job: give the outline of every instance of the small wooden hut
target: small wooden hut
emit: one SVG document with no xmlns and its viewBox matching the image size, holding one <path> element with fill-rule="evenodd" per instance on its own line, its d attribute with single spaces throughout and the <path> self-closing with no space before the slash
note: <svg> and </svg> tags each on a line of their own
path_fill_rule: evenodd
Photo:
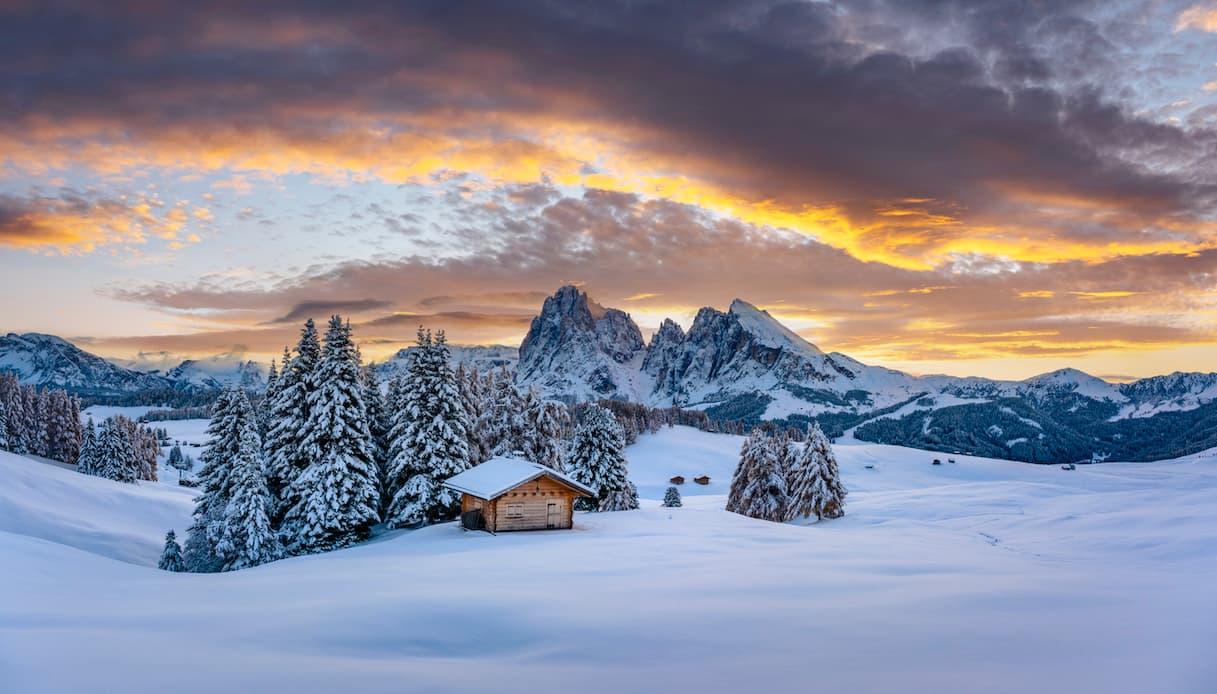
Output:
<svg viewBox="0 0 1217 694">
<path fill-rule="evenodd" d="M 461 521 L 465 529 L 495 532 L 522 530 L 570 529 L 573 523 L 573 502 L 580 496 L 596 497 L 596 492 L 565 475 L 550 468 L 518 458 L 496 457 L 448 479 L 443 485 L 462 494 Z"/>
</svg>

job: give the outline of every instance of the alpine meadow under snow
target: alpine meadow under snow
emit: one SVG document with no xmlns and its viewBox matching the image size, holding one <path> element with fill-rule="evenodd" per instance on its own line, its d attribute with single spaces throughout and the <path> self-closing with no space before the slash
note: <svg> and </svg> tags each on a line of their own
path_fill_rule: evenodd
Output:
<svg viewBox="0 0 1217 694">
<path fill-rule="evenodd" d="M 642 435 L 627 451 L 629 475 L 643 497 L 639 511 L 576 514 L 574 531 L 492 534 L 463 532 L 455 522 L 388 532 L 355 547 L 222 574 L 173 573 L 156 569 L 166 528 L 185 529 L 191 521 L 193 491 L 162 482 L 130 485 L 78 474 L 55 463 L 0 452 L 0 690 L 17 692 L 112 691 L 534 691 L 537 671 L 588 692 L 784 690 L 994 692 L 1211 692 L 1216 676 L 1217 610 L 1217 450 L 1156 464 L 1106 463 L 1075 470 L 964 456 L 935 467 L 926 451 L 852 442 L 834 447 L 848 491 L 849 514 L 833 521 L 780 524 L 722 511 L 743 438 L 676 427 Z M 659 503 L 674 475 L 711 477 L 708 485 L 681 485 L 682 507 L 666 508 Z"/>
</svg>

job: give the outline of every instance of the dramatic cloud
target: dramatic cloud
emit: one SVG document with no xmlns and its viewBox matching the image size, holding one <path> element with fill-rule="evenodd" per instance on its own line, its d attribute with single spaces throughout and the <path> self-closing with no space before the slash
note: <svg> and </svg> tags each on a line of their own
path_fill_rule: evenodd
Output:
<svg viewBox="0 0 1217 694">
<path fill-rule="evenodd" d="M 1095 23 L 1077 16 L 1089 3 L 739 2 L 702 3 L 413 3 L 303 9 L 274 3 L 154 12 L 109 8 L 96 14 L 11 13 L 9 157 L 18 167 L 89 165 L 104 171 L 151 165 L 375 177 L 413 182 L 446 171 L 475 172 L 501 182 L 555 181 L 665 197 L 728 213 L 745 221 L 800 230 L 859 257 L 914 268 L 935 267 L 956 253 L 972 252 L 1032 261 L 1101 260 L 1121 255 L 1214 246 L 1211 212 L 1217 191 L 1213 172 L 1189 166 L 1213 151 L 1214 133 L 1146 119 L 1101 84 L 1080 84 L 1068 71 L 1080 67 L 1106 76 L 1117 53 Z M 27 39 L 51 24 L 73 51 Z"/>
<path fill-rule="evenodd" d="M 577 282 L 603 303 L 629 309 L 645 327 L 654 328 L 664 316 L 687 322 L 701 305 L 724 307 L 738 296 L 764 307 L 823 347 L 879 359 L 918 360 L 1079 354 L 1105 350 L 1141 350 L 1212 342 L 1211 294 L 1217 284 L 1217 251 L 1122 258 L 1098 265 L 1079 261 L 1055 265 L 1017 264 L 994 274 L 903 270 L 879 263 L 867 263 L 800 235 L 723 220 L 691 206 L 602 191 L 513 211 L 469 203 L 471 226 L 455 231 L 466 245 L 495 251 L 443 259 L 415 257 L 380 263 L 346 262 L 317 274 L 258 288 L 152 286 L 123 289 L 123 298 L 175 310 L 182 304 L 209 311 L 280 313 L 285 305 L 302 321 L 307 306 L 318 316 L 329 310 L 306 297 L 378 293 L 394 297 L 397 306 L 419 308 L 362 321 L 360 333 L 389 347 L 393 335 L 409 341 L 419 323 L 446 329 L 454 343 L 519 342 L 543 297 L 564 283 Z M 1189 314 L 1199 320 L 1194 325 L 1172 324 Z"/>
<path fill-rule="evenodd" d="M 208 248 L 170 271 L 98 280 L 103 300 L 128 302 L 166 321 L 167 347 L 280 343 L 306 315 L 348 314 L 383 350 L 411 337 L 415 321 L 442 322 L 457 342 L 515 341 L 543 297 L 562 283 L 580 282 L 606 304 L 627 307 L 647 325 L 744 295 L 824 345 L 887 361 L 1119 353 L 1214 342 L 1217 322 L 1211 302 L 1217 242 L 1217 97 L 1204 86 L 1214 80 L 1213 7 L 1189 2 L 970 0 L 776 0 L 501 2 L 429 0 L 335 4 L 114 2 L 66 6 L 11 2 L 0 9 L 0 247 L 76 254 L 159 239 L 171 250 L 205 227 Z"/>
</svg>

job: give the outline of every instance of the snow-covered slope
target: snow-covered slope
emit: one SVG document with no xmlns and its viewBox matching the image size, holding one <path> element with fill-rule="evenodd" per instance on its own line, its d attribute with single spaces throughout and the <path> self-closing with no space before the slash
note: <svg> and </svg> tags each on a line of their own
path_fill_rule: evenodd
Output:
<svg viewBox="0 0 1217 694">
<path fill-rule="evenodd" d="M 1217 457 L 1212 453 L 1154 465 L 1105 464 L 1071 471 L 968 457 L 935 468 L 923 451 L 870 445 L 836 447 L 850 495 L 844 519 L 807 526 L 765 523 L 724 512 L 722 490 L 685 484 L 685 507 L 665 510 L 656 501 L 666 478 L 681 471 L 728 479 L 742 439 L 676 428 L 645 436 L 627 454 L 644 499 L 641 511 L 575 515 L 575 530 L 505 534 L 464 533 L 454 523 L 388 534 L 356 548 L 219 575 L 170 574 L 81 550 L 9 522 L 0 532 L 0 690 L 25 694 L 72 691 L 176 692 L 253 691 L 536 691 L 539 682 L 577 682 L 581 692 L 784 691 L 1086 692 L 1208 694 L 1217 678 L 1211 647 L 1217 640 L 1217 537 Z M 27 460 L 9 461 L 0 466 L 0 494 L 26 475 L 61 473 L 48 497 L 44 481 L 20 487 L 23 508 L 51 508 L 81 525 L 146 527 L 147 545 L 159 544 L 165 524 L 180 522 L 179 501 L 168 487 L 139 487 L 152 495 L 70 509 L 64 487 L 119 486 Z M 147 514 L 147 506 L 166 505 L 171 512 Z"/>
<path fill-rule="evenodd" d="M 154 565 L 161 552 L 164 533 L 171 528 L 183 535 L 190 521 L 196 490 L 157 483 L 125 484 L 80 474 L 72 466 L 29 458 L 0 451 L 0 531 L 29 536 L 65 545 L 106 557 L 145 566 Z"/>
</svg>

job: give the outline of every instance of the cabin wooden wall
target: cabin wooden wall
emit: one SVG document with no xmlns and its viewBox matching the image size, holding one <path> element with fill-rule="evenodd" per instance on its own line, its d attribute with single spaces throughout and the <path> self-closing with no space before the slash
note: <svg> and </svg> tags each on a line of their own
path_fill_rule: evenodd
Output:
<svg viewBox="0 0 1217 694">
<path fill-rule="evenodd" d="M 568 529 L 573 526 L 573 502 L 577 495 L 569 488 L 550 479 L 543 477 L 519 486 L 490 501 L 484 503 L 482 509 L 487 529 L 497 532 L 519 530 L 539 530 L 548 528 L 548 503 L 558 502 L 558 518 L 555 528 Z M 508 517 L 508 505 L 522 505 L 522 515 L 518 517 Z M 465 503 L 473 504 L 473 497 L 465 495 L 462 502 L 462 510 L 467 510 Z M 467 508 L 477 508 L 471 505 Z"/>
</svg>

